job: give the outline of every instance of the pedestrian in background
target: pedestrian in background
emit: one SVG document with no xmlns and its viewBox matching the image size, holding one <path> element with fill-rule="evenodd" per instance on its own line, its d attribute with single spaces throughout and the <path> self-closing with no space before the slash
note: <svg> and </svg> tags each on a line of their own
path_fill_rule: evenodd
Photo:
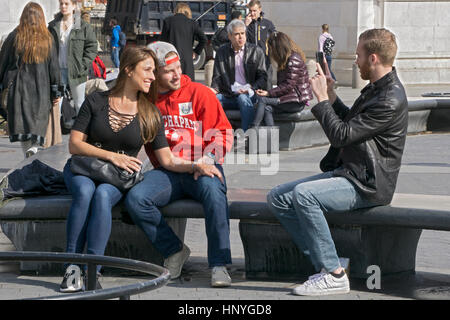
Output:
<svg viewBox="0 0 450 320">
<path fill-rule="evenodd" d="M 110 26 L 112 29 L 112 33 L 110 42 L 111 46 L 111 58 L 113 62 L 115 67 L 118 68 L 120 67 L 120 60 L 119 56 L 120 52 L 120 36 L 121 28 L 118 24 L 116 18 L 115 20 L 114 18 L 110 20 Z"/>
<path fill-rule="evenodd" d="M 273 70 L 269 56 L 266 44 L 268 38 L 272 32 L 276 31 L 274 24 L 268 19 L 264 18 L 264 13 L 262 10 L 262 6 L 260 0 L 251 0 L 247 5 L 249 12 L 245 19 L 245 24 L 247 27 L 247 41 L 260 47 L 263 51 L 265 55 L 266 61 L 265 61 L 267 72 L 267 87 L 268 89 L 272 88 L 272 80 Z"/>
<path fill-rule="evenodd" d="M 6 107 L 8 114 L 8 125 L 10 142 L 20 141 L 26 158 L 36 153 L 39 147 L 45 147 L 45 138 L 49 121 L 49 117 L 52 111 L 52 105 L 58 105 L 58 89 L 60 82 L 60 72 L 56 45 L 46 25 L 44 13 L 40 5 L 30 1 L 24 8 L 20 18 L 20 23 L 8 36 L 4 43 L 0 52 L 0 78 L 2 90 L 2 103 L 6 103 Z"/>
<path fill-rule="evenodd" d="M 331 68 L 332 62 L 332 52 L 335 42 L 332 36 L 329 32 L 329 25 L 327 24 L 323 24 L 322 27 L 322 32 L 318 39 L 318 51 L 323 52 L 328 64 L 328 67 L 331 74 L 332 79 L 336 81 L 336 78 Z"/>
<path fill-rule="evenodd" d="M 93 61 L 97 55 L 98 46 L 95 34 L 91 26 L 82 19 L 79 10 L 77 10 L 77 0 L 59 0 L 59 4 L 60 12 L 56 15 L 54 20 L 49 23 L 49 29 L 53 36 L 57 45 L 59 56 L 59 63 L 61 71 L 61 81 L 64 86 L 70 88 L 77 112 L 78 114 L 85 97 L 85 88 L 89 70 Z"/>
<path fill-rule="evenodd" d="M 196 21 L 192 20 L 192 13 L 188 4 L 182 2 L 177 4 L 174 10 L 174 15 L 165 19 L 164 21 L 160 40 L 166 42 L 173 44 L 176 48 L 180 56 L 182 72 L 190 77 L 192 81 L 195 81 L 194 60 L 196 56 L 201 54 L 206 44 L 207 39 L 204 33 Z M 197 46 L 193 50 L 194 40 L 198 42 Z"/>
<path fill-rule="evenodd" d="M 252 126 L 257 128 L 261 123 L 264 120 L 266 126 L 274 126 L 273 113 L 281 112 L 290 113 L 300 112 L 308 101 L 313 99 L 307 67 L 305 63 L 306 58 L 302 50 L 289 36 L 282 32 L 275 31 L 270 36 L 267 41 L 270 58 L 276 62 L 278 66 L 277 79 L 277 87 L 272 88 L 267 91 L 260 89 L 255 91 L 258 95 L 257 104 L 257 108 Z"/>
</svg>

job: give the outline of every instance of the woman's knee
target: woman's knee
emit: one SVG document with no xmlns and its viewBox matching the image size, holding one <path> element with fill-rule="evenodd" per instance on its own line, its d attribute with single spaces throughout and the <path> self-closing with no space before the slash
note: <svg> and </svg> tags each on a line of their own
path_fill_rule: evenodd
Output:
<svg viewBox="0 0 450 320">
<path fill-rule="evenodd" d="M 76 199 L 82 201 L 87 201 L 89 202 L 92 198 L 96 190 L 96 187 L 94 182 L 89 179 L 84 179 L 82 180 L 86 180 L 81 183 L 76 183 L 81 181 L 76 181 L 76 180 L 80 180 L 76 175 L 72 181 L 71 190 L 71 191 L 73 199 Z"/>
</svg>

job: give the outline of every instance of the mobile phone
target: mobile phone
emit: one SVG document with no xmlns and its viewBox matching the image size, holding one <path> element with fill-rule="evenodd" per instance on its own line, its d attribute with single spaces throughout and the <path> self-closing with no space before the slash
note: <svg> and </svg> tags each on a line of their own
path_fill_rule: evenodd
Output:
<svg viewBox="0 0 450 320">
<path fill-rule="evenodd" d="M 316 60 L 320 65 L 324 74 L 326 74 L 326 70 L 324 62 L 324 57 L 323 52 L 317 51 L 316 54 Z"/>
</svg>

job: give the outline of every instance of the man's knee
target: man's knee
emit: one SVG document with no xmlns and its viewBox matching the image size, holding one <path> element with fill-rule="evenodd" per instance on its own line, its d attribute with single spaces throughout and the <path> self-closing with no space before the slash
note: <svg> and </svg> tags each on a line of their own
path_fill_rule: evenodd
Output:
<svg viewBox="0 0 450 320">
<path fill-rule="evenodd" d="M 240 108 L 244 107 L 246 108 L 253 107 L 253 103 L 251 99 L 248 94 L 239 94 L 237 98 L 237 102 Z"/>
<path fill-rule="evenodd" d="M 145 197 L 144 198 L 144 194 L 138 191 L 137 188 L 132 188 L 127 194 L 124 203 L 127 210 L 129 214 L 133 217 L 138 217 L 141 215 L 145 208 L 148 208 L 154 205 L 153 201 L 150 200 Z"/>
<path fill-rule="evenodd" d="M 212 178 L 208 176 L 202 176 L 197 179 L 198 189 L 202 198 L 206 200 L 207 199 L 226 199 L 226 189 L 225 185 L 221 182 L 219 178 L 215 177 Z"/>
<path fill-rule="evenodd" d="M 294 201 L 298 204 L 306 207 L 315 205 L 316 203 L 313 192 L 306 184 L 302 183 L 296 186 L 293 191 L 293 195 Z"/>
</svg>

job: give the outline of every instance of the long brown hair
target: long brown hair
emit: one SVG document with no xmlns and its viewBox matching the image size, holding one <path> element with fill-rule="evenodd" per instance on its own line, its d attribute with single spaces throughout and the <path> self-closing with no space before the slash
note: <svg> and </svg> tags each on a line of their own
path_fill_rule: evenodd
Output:
<svg viewBox="0 0 450 320">
<path fill-rule="evenodd" d="M 24 8 L 20 18 L 20 22 L 17 28 L 17 34 L 15 40 L 15 47 L 18 54 L 22 56 L 22 61 L 29 64 L 34 63 L 41 63 L 47 60 L 52 46 L 52 37 L 46 25 L 44 14 L 41 6 L 34 2 L 29 2 Z"/>
<path fill-rule="evenodd" d="M 289 58 L 292 54 L 294 52 L 298 53 L 301 57 L 303 61 L 307 61 L 304 53 L 300 47 L 286 34 L 282 32 L 274 31 L 269 37 L 267 41 L 269 53 L 270 57 L 276 62 L 278 66 L 278 70 L 283 70 L 286 66 Z"/>
<path fill-rule="evenodd" d="M 157 80 L 155 79 L 152 83 L 148 93 L 138 92 L 138 116 L 141 132 L 141 136 L 145 143 L 153 141 L 161 124 L 161 121 L 158 110 L 155 104 L 157 97 Z M 115 86 L 111 90 L 111 95 L 122 95 L 128 77 L 128 73 L 134 70 L 138 63 L 151 57 L 155 63 L 155 68 L 158 67 L 156 56 L 151 50 L 143 46 L 127 46 L 124 50 L 121 56 L 119 74 L 117 78 Z M 155 75 L 158 70 L 155 69 Z"/>
</svg>

